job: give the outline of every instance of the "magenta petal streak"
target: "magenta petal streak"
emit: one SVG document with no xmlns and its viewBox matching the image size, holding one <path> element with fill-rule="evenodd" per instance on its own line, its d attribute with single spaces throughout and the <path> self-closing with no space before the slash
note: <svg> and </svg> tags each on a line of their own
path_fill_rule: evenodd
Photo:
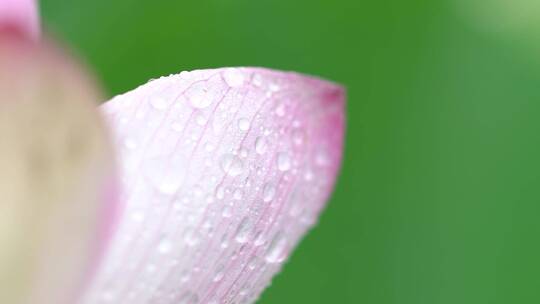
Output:
<svg viewBox="0 0 540 304">
<path fill-rule="evenodd" d="M 315 223 L 333 188 L 342 155 L 344 128 L 344 91 L 342 87 L 323 80 L 294 73 L 257 68 L 225 68 L 221 69 L 192 71 L 154 80 L 105 104 L 102 108 L 116 137 L 117 148 L 121 162 L 124 209 L 120 217 L 116 234 L 93 283 L 82 303 L 156 303 L 160 304 L 193 303 L 251 303 L 255 301 L 309 227 Z"/>
</svg>

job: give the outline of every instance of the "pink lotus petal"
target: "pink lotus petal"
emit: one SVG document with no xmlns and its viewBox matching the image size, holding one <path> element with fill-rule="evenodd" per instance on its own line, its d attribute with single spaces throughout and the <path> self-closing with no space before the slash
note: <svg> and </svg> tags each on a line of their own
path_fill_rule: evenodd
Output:
<svg viewBox="0 0 540 304">
<path fill-rule="evenodd" d="M 101 99 L 93 83 L 69 57 L 47 45 L 38 45 L 21 40 L 19 36 L 0 36 L 0 258 L 0 303 L 13 304 L 66 304 L 71 303 L 83 284 L 105 241 L 111 216 L 111 206 L 114 202 L 114 184 L 112 150 L 106 134 L 104 124 L 94 104 Z"/>
<path fill-rule="evenodd" d="M 102 109 L 108 115 L 122 160 L 125 209 L 120 221 L 118 233 L 95 282 L 84 302 L 89 304 L 106 303 L 250 303 L 255 301 L 304 234 L 315 222 L 332 190 L 341 160 L 344 126 L 344 91 L 338 85 L 307 76 L 258 68 L 226 68 L 186 72 L 152 81 L 105 104 Z"/>
<path fill-rule="evenodd" d="M 5 31 L 14 31 L 35 39 L 39 36 L 40 26 L 37 5 L 35 0 L 0 0 L 0 32 Z"/>
</svg>

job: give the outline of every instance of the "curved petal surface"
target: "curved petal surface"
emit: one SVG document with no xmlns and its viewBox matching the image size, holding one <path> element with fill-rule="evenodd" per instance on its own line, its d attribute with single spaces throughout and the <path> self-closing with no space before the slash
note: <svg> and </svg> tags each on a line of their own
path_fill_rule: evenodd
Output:
<svg viewBox="0 0 540 304">
<path fill-rule="evenodd" d="M 94 105 L 100 98 L 92 81 L 87 78 L 84 72 L 63 53 L 47 45 L 40 45 L 20 40 L 12 35 L 0 37 L 0 260 L 0 303 L 18 304 L 22 303 L 59 304 L 73 303 L 74 298 L 80 289 L 106 238 L 114 191 L 112 161 L 113 156 L 102 118 Z"/>
<path fill-rule="evenodd" d="M 114 98 L 102 107 L 115 134 L 122 164 L 123 199 L 125 206 L 113 244 L 84 303 L 90 304 L 103 303 L 251 303 L 255 301 L 309 227 L 315 223 L 332 190 L 340 164 L 344 131 L 344 91 L 340 86 L 317 78 L 259 68 L 225 68 L 193 71 L 154 80 L 128 93 Z"/>
<path fill-rule="evenodd" d="M 35 0 L 0 0 L 0 32 L 5 31 L 14 31 L 31 38 L 36 39 L 39 35 L 40 30 L 38 9 L 37 8 L 37 4 Z"/>
</svg>

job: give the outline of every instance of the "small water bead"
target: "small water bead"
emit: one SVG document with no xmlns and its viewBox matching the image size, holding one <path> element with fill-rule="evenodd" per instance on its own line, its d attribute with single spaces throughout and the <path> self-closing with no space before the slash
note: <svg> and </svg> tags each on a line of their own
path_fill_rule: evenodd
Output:
<svg viewBox="0 0 540 304">
<path fill-rule="evenodd" d="M 203 109 L 209 106 L 213 103 L 211 96 L 208 96 L 208 89 L 204 81 L 195 83 L 189 88 L 184 93 L 190 102 L 193 108 L 198 109 Z"/>
<path fill-rule="evenodd" d="M 239 243 L 243 244 L 249 241 L 250 234 L 252 226 L 251 222 L 249 218 L 250 217 L 244 217 L 239 224 L 235 234 L 235 240 Z"/>
<path fill-rule="evenodd" d="M 318 166 L 324 167 L 329 165 L 330 161 L 330 158 L 327 152 L 323 150 L 319 150 L 316 155 L 315 162 Z"/>
<path fill-rule="evenodd" d="M 263 154 L 267 151 L 267 147 L 268 145 L 266 139 L 263 137 L 258 137 L 255 141 L 255 149 L 257 153 L 262 155 Z"/>
<path fill-rule="evenodd" d="M 183 130 L 183 125 L 179 122 L 175 122 L 171 124 L 171 127 L 173 131 L 178 132 L 182 132 Z"/>
<path fill-rule="evenodd" d="M 182 184 L 184 180 L 186 171 L 184 162 L 181 158 L 170 159 L 167 155 L 146 160 L 143 165 L 143 172 L 150 182 L 150 183 L 154 185 L 158 191 L 166 195 L 170 195 L 175 194 Z"/>
<path fill-rule="evenodd" d="M 229 175 L 234 177 L 239 175 L 243 172 L 244 168 L 244 165 L 241 159 L 234 155 L 229 153 L 224 155 L 221 160 L 221 167 L 224 172 Z"/>
<path fill-rule="evenodd" d="M 230 218 L 232 216 L 233 212 L 233 207 L 230 205 L 228 205 L 224 207 L 222 212 L 222 216 L 226 218 Z"/>
<path fill-rule="evenodd" d="M 286 152 L 279 152 L 277 156 L 277 165 L 279 170 L 282 171 L 288 171 L 291 167 L 291 159 L 288 153 Z"/>
<path fill-rule="evenodd" d="M 155 265 L 154 264 L 150 264 L 146 266 L 146 271 L 149 273 L 154 273 L 156 270 L 157 269 Z"/>
<path fill-rule="evenodd" d="M 266 239 L 264 233 L 262 231 L 258 231 L 255 237 L 254 244 L 255 246 L 259 246 L 263 245 L 266 241 Z"/>
<path fill-rule="evenodd" d="M 206 124 L 207 120 L 202 114 L 198 114 L 196 118 L 196 123 L 201 126 L 204 126 Z"/>
<path fill-rule="evenodd" d="M 222 75 L 226 83 L 231 87 L 238 87 L 243 85 L 244 83 L 244 76 L 241 70 L 240 70 L 236 68 L 229 68 L 224 71 Z"/>
<path fill-rule="evenodd" d="M 141 222 L 143 221 L 145 217 L 143 212 L 142 211 L 139 211 L 132 213 L 131 217 L 133 221 L 137 222 Z"/>
<path fill-rule="evenodd" d="M 302 145 L 304 142 L 304 132 L 301 130 L 297 129 L 292 132 L 292 135 L 293 143 L 298 146 Z"/>
<path fill-rule="evenodd" d="M 277 116 L 282 117 L 285 115 L 285 105 L 283 104 L 281 104 L 276 107 L 275 112 Z"/>
<path fill-rule="evenodd" d="M 169 106 L 169 102 L 168 100 L 164 98 L 159 96 L 156 96 L 151 98 L 150 103 L 154 109 L 155 108 L 157 110 L 164 110 Z"/>
<path fill-rule="evenodd" d="M 246 148 L 241 148 L 239 151 L 239 153 L 240 157 L 245 158 L 247 157 L 249 152 L 248 151 Z"/>
<path fill-rule="evenodd" d="M 157 249 L 160 254 L 166 254 L 170 252 L 172 248 L 172 244 L 170 240 L 166 239 L 163 239 L 159 244 Z"/>
<path fill-rule="evenodd" d="M 262 76 L 259 74 L 255 74 L 253 77 L 252 81 L 255 86 L 260 87 L 262 86 L 263 80 Z"/>
<path fill-rule="evenodd" d="M 215 195 L 217 199 L 221 199 L 220 200 L 224 198 L 225 194 L 225 188 L 223 186 L 219 186 L 216 188 L 216 192 Z"/>
<path fill-rule="evenodd" d="M 235 189 L 233 193 L 233 195 L 234 199 L 238 200 L 242 199 L 243 195 L 243 191 L 240 189 Z"/>
<path fill-rule="evenodd" d="M 263 201 L 266 202 L 270 202 L 274 197 L 276 193 L 276 187 L 269 183 L 265 185 L 263 189 Z"/>
<path fill-rule="evenodd" d="M 137 144 L 134 140 L 130 138 L 126 138 L 124 141 L 124 146 L 128 149 L 132 150 L 136 148 L 137 148 Z"/>
<path fill-rule="evenodd" d="M 198 232 L 194 229 L 190 229 L 185 233 L 184 238 L 185 243 L 189 246 L 194 246 L 198 244 L 200 240 L 200 236 Z"/>
<path fill-rule="evenodd" d="M 274 237 L 271 242 L 266 252 L 265 259 L 268 263 L 281 263 L 285 258 L 286 252 L 285 252 L 287 244 L 287 240 L 282 233 L 278 232 Z"/>
<path fill-rule="evenodd" d="M 238 121 L 238 126 L 239 130 L 244 131 L 245 131 L 249 130 L 250 126 L 250 121 L 248 119 L 244 118 L 240 118 Z"/>
<path fill-rule="evenodd" d="M 224 276 L 225 265 L 220 265 L 216 267 L 215 273 L 213 279 L 214 282 L 218 282 L 222 280 Z"/>
</svg>

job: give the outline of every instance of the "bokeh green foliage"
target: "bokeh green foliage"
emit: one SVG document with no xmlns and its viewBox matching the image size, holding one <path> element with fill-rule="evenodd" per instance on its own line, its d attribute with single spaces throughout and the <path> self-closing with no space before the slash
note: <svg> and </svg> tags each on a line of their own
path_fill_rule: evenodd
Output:
<svg viewBox="0 0 540 304">
<path fill-rule="evenodd" d="M 307 236 L 283 271 L 265 293 L 260 303 L 396 303 L 424 304 L 540 303 L 540 248 L 537 243 L 540 232 L 540 52 L 536 48 L 540 31 L 530 31 L 525 35 L 492 31 L 454 1 L 348 0 L 207 0 L 203 1 L 131 0 L 42 0 L 42 9 L 47 28 L 71 44 L 95 70 L 111 95 L 134 88 L 152 78 L 191 69 L 226 66 L 263 66 L 320 75 L 345 84 L 348 89 L 348 128 L 344 166 L 335 193 L 317 228 Z M 484 5 L 489 14 L 489 0 Z"/>
</svg>

